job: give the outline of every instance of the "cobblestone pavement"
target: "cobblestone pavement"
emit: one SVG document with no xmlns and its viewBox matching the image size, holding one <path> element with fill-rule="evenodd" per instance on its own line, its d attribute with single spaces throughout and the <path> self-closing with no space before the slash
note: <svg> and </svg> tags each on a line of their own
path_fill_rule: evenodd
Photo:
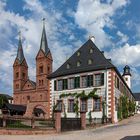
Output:
<svg viewBox="0 0 140 140">
<path fill-rule="evenodd" d="M 51 135 L 17 135 L 19 136 L 13 135 L 0 135 L 0 140 L 140 140 L 140 115 L 136 115 L 128 119 L 122 121 L 117 124 L 113 125 L 106 126 L 99 128 L 80 131 L 67 132 L 59 134 Z"/>
</svg>

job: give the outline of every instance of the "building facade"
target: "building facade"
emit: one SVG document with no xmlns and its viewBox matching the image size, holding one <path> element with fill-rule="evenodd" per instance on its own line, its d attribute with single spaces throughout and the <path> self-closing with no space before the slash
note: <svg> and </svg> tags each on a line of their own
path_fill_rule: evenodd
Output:
<svg viewBox="0 0 140 140">
<path fill-rule="evenodd" d="M 136 113 L 140 114 L 140 93 L 133 93 L 135 98 L 136 108 Z"/>
<path fill-rule="evenodd" d="M 26 112 L 24 115 L 29 117 L 32 116 L 35 109 L 36 108 L 40 108 L 45 112 L 44 116 L 49 119 L 50 113 L 50 80 L 47 78 L 50 73 L 52 73 L 52 61 L 53 61 L 51 53 L 49 48 L 48 47 L 46 34 L 45 30 L 45 26 L 43 23 L 43 28 L 40 46 L 40 48 L 36 57 L 36 82 L 33 81 L 29 79 L 28 70 L 28 65 L 26 60 L 24 56 L 22 45 L 21 37 L 19 37 L 18 49 L 16 58 L 13 65 L 13 94 L 14 104 L 19 105 L 26 105 L 27 107 Z"/>
<path fill-rule="evenodd" d="M 75 117 L 75 107 L 76 103 L 74 95 L 80 94 L 84 92 L 86 95 L 90 93 L 96 88 L 95 94 L 99 97 L 97 98 L 90 98 L 85 101 L 79 98 L 78 99 L 78 111 L 80 112 L 83 107 L 87 111 L 86 115 L 87 119 L 90 111 L 92 118 L 101 119 L 103 115 L 103 101 L 105 104 L 105 108 L 104 112 L 106 116 L 112 120 L 113 123 L 118 121 L 117 115 L 117 111 L 120 97 L 125 94 L 130 100 L 134 100 L 130 87 L 130 81 L 131 77 L 130 70 L 127 66 L 124 69 L 123 77 L 112 63 L 110 59 L 106 59 L 103 53 L 97 47 L 94 43 L 94 38 L 90 38 L 87 42 L 78 49 L 67 61 L 54 72 L 49 76 L 50 82 L 50 90 L 52 109 L 57 104 L 59 109 L 62 111 L 62 116 L 68 115 L 66 117 Z"/>
</svg>

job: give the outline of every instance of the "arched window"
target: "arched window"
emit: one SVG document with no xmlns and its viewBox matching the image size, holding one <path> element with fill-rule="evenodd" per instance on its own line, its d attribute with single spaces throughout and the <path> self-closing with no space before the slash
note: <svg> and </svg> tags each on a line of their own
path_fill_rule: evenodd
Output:
<svg viewBox="0 0 140 140">
<path fill-rule="evenodd" d="M 16 72 L 16 78 L 19 78 L 19 72 Z"/>
<path fill-rule="evenodd" d="M 39 69 L 39 74 L 43 73 L 43 66 L 40 66 Z"/>
</svg>

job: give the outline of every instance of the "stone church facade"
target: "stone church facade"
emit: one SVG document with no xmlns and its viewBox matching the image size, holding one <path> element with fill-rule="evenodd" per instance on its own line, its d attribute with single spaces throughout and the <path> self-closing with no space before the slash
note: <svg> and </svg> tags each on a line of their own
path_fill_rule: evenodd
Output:
<svg viewBox="0 0 140 140">
<path fill-rule="evenodd" d="M 51 53 L 49 48 L 48 47 L 46 34 L 45 29 L 45 25 L 43 25 L 42 35 L 40 44 L 40 48 L 37 54 L 36 59 L 36 82 L 33 81 L 29 79 L 28 70 L 28 65 L 26 59 L 25 59 L 23 50 L 22 45 L 21 37 L 19 37 L 18 49 L 16 58 L 13 65 L 13 94 L 14 104 L 24 105 L 27 106 L 27 107 L 26 111 L 25 116 L 31 117 L 33 113 L 35 108 L 39 108 L 43 110 L 45 118 L 49 118 L 50 114 L 50 86 L 49 88 L 50 82 L 47 77 L 52 71 L 52 63 L 53 61 Z"/>
</svg>

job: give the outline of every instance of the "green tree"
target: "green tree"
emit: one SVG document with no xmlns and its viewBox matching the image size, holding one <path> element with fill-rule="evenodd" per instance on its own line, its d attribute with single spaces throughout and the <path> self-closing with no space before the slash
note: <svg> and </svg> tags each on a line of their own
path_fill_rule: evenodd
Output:
<svg viewBox="0 0 140 140">
<path fill-rule="evenodd" d="M 8 98 L 7 100 L 6 96 L 2 95 L 0 95 L 0 108 L 3 108 L 6 103 L 8 103 Z"/>
</svg>

